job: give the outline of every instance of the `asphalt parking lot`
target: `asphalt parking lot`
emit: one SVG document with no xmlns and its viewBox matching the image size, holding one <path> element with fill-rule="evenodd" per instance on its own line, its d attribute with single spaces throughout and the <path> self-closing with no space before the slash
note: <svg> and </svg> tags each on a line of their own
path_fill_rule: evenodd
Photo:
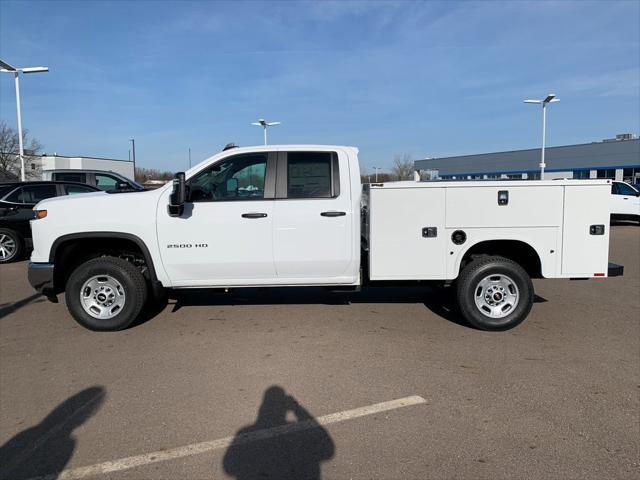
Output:
<svg viewBox="0 0 640 480">
<path fill-rule="evenodd" d="M 171 301 L 160 314 L 135 327 L 118 333 L 92 333 L 75 324 L 62 303 L 52 304 L 34 294 L 26 279 L 26 262 L 0 266 L 0 478 L 221 479 L 225 478 L 446 479 L 569 479 L 637 478 L 640 474 L 640 227 L 620 224 L 612 228 L 610 260 L 625 265 L 625 277 L 575 282 L 558 280 L 534 281 L 538 299 L 529 318 L 516 329 L 501 333 L 479 332 L 461 323 L 431 292 L 418 289 L 367 289 L 357 294 L 333 294 L 318 290 L 246 290 L 207 296 L 194 294 Z"/>
</svg>

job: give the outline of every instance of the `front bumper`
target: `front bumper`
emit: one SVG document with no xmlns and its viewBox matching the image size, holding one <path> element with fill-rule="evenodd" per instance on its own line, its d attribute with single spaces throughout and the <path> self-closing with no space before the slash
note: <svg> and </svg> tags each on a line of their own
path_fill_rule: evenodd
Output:
<svg viewBox="0 0 640 480">
<path fill-rule="evenodd" d="M 28 279 L 33 288 L 44 295 L 50 298 L 55 297 L 54 278 L 54 264 L 50 263 L 37 263 L 29 262 L 28 267 Z"/>
<path fill-rule="evenodd" d="M 623 272 L 624 268 L 623 265 L 620 265 L 610 262 L 608 264 L 608 277 L 623 276 Z"/>
</svg>

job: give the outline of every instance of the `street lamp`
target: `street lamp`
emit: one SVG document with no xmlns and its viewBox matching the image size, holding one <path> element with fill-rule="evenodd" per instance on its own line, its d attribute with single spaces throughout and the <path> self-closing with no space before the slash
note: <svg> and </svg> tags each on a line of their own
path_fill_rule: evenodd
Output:
<svg viewBox="0 0 640 480">
<path fill-rule="evenodd" d="M 132 142 L 132 156 L 134 172 L 134 179 L 135 181 L 135 177 L 136 159 L 135 140 L 134 138 L 130 138 L 129 141 Z"/>
<path fill-rule="evenodd" d="M 21 181 L 25 181 L 24 149 L 23 140 L 21 114 L 20 98 L 19 77 L 20 73 L 28 74 L 31 73 L 43 73 L 49 71 L 48 67 L 29 67 L 17 68 L 12 66 L 1 60 L 0 61 L 0 72 L 5 73 L 13 73 L 15 78 L 16 105 L 17 111 L 17 121 L 19 141 L 19 153 L 21 165 Z"/>
<path fill-rule="evenodd" d="M 264 145 L 268 145 L 267 138 L 267 128 L 273 126 L 279 125 L 282 123 L 280 122 L 268 122 L 263 119 L 260 119 L 256 122 L 254 122 L 250 124 L 256 126 L 260 126 L 263 128 L 264 134 Z"/>
<path fill-rule="evenodd" d="M 383 168 L 379 167 L 375 167 L 374 165 L 373 169 L 374 167 L 375 175 L 375 183 L 378 183 L 378 170 L 380 170 Z"/>
<path fill-rule="evenodd" d="M 543 100 L 524 100 L 524 103 L 537 104 L 542 104 L 542 140 L 541 157 L 541 161 L 539 165 L 540 169 L 540 179 L 543 180 L 544 178 L 544 173 L 546 165 L 545 162 L 545 147 L 546 125 L 546 108 L 547 104 L 554 103 L 560 101 L 555 94 L 551 93 Z"/>
</svg>

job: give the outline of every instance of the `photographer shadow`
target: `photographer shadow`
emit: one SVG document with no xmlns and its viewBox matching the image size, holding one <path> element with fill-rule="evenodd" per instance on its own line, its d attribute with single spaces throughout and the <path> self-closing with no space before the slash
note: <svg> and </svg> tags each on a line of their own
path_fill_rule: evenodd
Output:
<svg viewBox="0 0 640 480">
<path fill-rule="evenodd" d="M 335 446 L 329 434 L 305 408 L 278 386 L 272 386 L 266 390 L 255 423 L 239 430 L 224 455 L 223 464 L 224 472 L 238 480 L 261 480 L 272 479 L 319 480 L 321 476 L 321 462 L 329 460 L 334 456 Z M 296 418 L 293 422 L 287 420 L 288 414 Z"/>
</svg>

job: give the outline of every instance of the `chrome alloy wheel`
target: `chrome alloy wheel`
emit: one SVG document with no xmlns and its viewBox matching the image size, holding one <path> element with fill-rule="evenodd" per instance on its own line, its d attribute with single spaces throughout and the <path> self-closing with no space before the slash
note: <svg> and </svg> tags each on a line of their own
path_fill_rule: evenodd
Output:
<svg viewBox="0 0 640 480">
<path fill-rule="evenodd" d="M 8 260 L 14 256 L 16 251 L 17 247 L 16 243 L 14 239 L 8 235 L 4 234 L 0 234 L 0 260 L 4 261 Z"/>
<path fill-rule="evenodd" d="M 475 290 L 475 302 L 476 306 L 481 313 L 490 318 L 499 319 L 506 317 L 517 307 L 519 300 L 519 291 L 517 286 L 511 278 L 502 274 L 494 274 L 483 278 L 478 284 Z"/>
<path fill-rule="evenodd" d="M 80 292 L 80 296 L 81 304 L 86 313 L 97 319 L 106 320 L 113 318 L 121 312 L 125 304 L 126 298 L 125 291 L 121 284 L 116 279 L 109 275 L 98 275 L 90 278 L 84 283 Z"/>
</svg>

